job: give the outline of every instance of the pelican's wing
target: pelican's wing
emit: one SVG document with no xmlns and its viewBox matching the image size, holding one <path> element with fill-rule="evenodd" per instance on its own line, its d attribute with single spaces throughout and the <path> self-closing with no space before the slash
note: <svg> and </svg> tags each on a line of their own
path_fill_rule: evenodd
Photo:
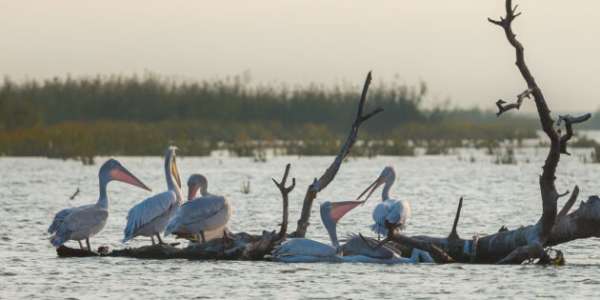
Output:
<svg viewBox="0 0 600 300">
<path fill-rule="evenodd" d="M 376 233 L 382 235 L 387 235 L 387 229 L 385 226 L 385 222 L 389 209 L 388 203 L 385 201 L 378 204 L 377 205 L 373 211 L 372 216 L 374 223 L 371 227 L 372 230 Z"/>
<path fill-rule="evenodd" d="M 273 257 L 277 260 L 284 257 L 299 256 L 304 257 L 327 257 L 336 256 L 336 249 L 333 247 L 313 240 L 302 238 L 293 238 L 288 240 L 276 248 L 274 250 L 272 253 Z"/>
<path fill-rule="evenodd" d="M 99 208 L 94 205 L 87 206 L 81 207 L 75 210 L 65 218 L 63 227 L 70 232 L 81 230 L 85 230 L 98 224 L 106 220 L 108 216 L 108 210 Z"/>
<path fill-rule="evenodd" d="M 48 229 L 48 233 L 52 234 L 55 233 L 63 222 L 66 217 L 72 212 L 74 208 L 67 208 L 62 210 L 57 213 L 56 214 L 51 225 L 50 225 Z"/>
<path fill-rule="evenodd" d="M 411 214 L 411 210 L 409 202 L 405 201 L 394 201 L 390 208 L 390 209 L 386 218 L 387 221 L 392 224 L 401 224 L 400 229 L 403 229 L 407 221 Z"/>
<path fill-rule="evenodd" d="M 227 209 L 229 205 L 223 196 L 208 196 L 201 199 L 187 202 L 183 205 L 180 211 L 182 219 L 184 225 L 202 222 L 207 222 L 206 226 L 211 228 L 223 226 L 229 221 L 229 213 L 222 213 Z"/>
<path fill-rule="evenodd" d="M 398 224 L 401 220 L 403 216 L 404 209 L 402 203 L 398 201 L 395 201 L 390 207 L 390 209 L 388 213 L 385 217 L 389 224 Z"/>
<path fill-rule="evenodd" d="M 56 232 L 51 238 L 51 242 L 56 248 L 71 238 L 71 234 L 78 231 L 88 231 L 92 228 L 105 221 L 108 216 L 108 211 L 104 209 L 99 209 L 94 204 L 72 208 L 71 210 L 57 227 Z"/>
<path fill-rule="evenodd" d="M 137 230 L 149 223 L 156 218 L 161 216 L 168 212 L 172 207 L 172 206 L 177 204 L 177 198 L 175 192 L 171 191 L 167 191 L 148 198 L 137 204 L 129 210 L 127 218 L 127 224 L 124 230 L 124 238 L 123 243 L 133 238 Z"/>
<path fill-rule="evenodd" d="M 198 228 L 202 228 L 202 230 L 212 230 L 224 227 L 230 219 L 230 212 L 229 205 L 225 198 L 221 196 L 210 195 L 194 199 L 185 203 L 179 208 L 175 217 L 168 224 L 165 231 L 165 235 L 166 235 L 179 231 L 181 226 L 185 226 L 194 225 Z"/>
</svg>

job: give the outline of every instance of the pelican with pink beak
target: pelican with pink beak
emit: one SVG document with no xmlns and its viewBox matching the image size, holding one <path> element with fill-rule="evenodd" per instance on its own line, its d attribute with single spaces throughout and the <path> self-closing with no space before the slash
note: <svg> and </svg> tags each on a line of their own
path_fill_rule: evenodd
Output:
<svg viewBox="0 0 600 300">
<path fill-rule="evenodd" d="M 428 262 L 433 261 L 427 252 L 418 249 L 414 249 L 410 258 L 401 257 L 398 253 L 384 245 L 375 247 L 369 243 L 366 239 L 361 236 L 353 236 L 345 245 L 340 245 L 337 235 L 337 222 L 346 214 L 351 210 L 365 202 L 367 200 L 360 201 L 324 202 L 320 208 L 322 222 L 328 233 L 331 241 L 331 245 L 304 238 L 294 238 L 287 241 L 273 250 L 272 255 L 274 260 L 282 262 L 352 262 L 375 263 L 392 264 L 405 263 Z"/>
<path fill-rule="evenodd" d="M 87 250 L 91 251 L 89 238 L 97 234 L 104 228 L 109 214 L 108 209 L 109 202 L 107 191 L 107 186 L 109 182 L 114 180 L 123 182 L 151 191 L 147 186 L 143 183 L 124 167 L 116 159 L 110 159 L 101 166 L 98 174 L 99 180 L 99 198 L 95 204 L 85 205 L 77 207 L 63 209 L 56 214 L 52 223 L 48 229 L 48 232 L 53 235 L 50 240 L 52 245 L 56 247 L 63 245 L 66 241 L 73 240 L 78 241 L 80 248 L 83 249 L 82 240 L 86 241 Z"/>
</svg>

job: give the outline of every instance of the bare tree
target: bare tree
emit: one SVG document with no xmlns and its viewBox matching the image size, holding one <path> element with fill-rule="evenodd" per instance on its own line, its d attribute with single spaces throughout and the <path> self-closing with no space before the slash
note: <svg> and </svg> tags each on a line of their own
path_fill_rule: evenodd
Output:
<svg viewBox="0 0 600 300">
<path fill-rule="evenodd" d="M 312 208 L 312 205 L 318 193 L 327 187 L 332 182 L 340 168 L 345 158 L 346 158 L 357 139 L 358 132 L 361 125 L 370 118 L 384 110 L 382 108 L 378 108 L 366 114 L 363 113 L 369 87 L 372 79 L 371 72 L 369 72 L 366 77 L 360 99 L 359 101 L 357 113 L 349 134 L 339 153 L 335 158 L 331 165 L 327 168 L 325 172 L 317 181 L 316 177 L 313 182 L 308 188 L 305 195 L 300 218 L 298 222 L 296 230 L 291 236 L 296 237 L 305 237 L 308 226 Z"/>
</svg>

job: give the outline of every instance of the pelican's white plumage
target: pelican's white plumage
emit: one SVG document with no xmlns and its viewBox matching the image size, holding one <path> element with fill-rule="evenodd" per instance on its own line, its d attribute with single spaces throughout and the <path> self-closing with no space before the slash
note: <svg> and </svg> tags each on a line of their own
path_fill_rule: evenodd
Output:
<svg viewBox="0 0 600 300">
<path fill-rule="evenodd" d="M 375 208 L 372 215 L 374 223 L 371 228 L 374 232 L 382 235 L 387 236 L 388 230 L 386 226 L 386 222 L 389 224 L 397 224 L 399 230 L 404 230 L 407 224 L 408 219 L 411 217 L 411 209 L 409 201 L 388 199 L 379 203 Z"/>
<path fill-rule="evenodd" d="M 294 257 L 303 257 L 304 260 L 307 257 L 312 257 L 316 260 L 323 258 L 336 256 L 338 253 L 335 247 L 314 240 L 303 238 L 291 238 L 273 251 L 272 255 L 280 261 L 284 261 L 292 259 Z"/>
<path fill-rule="evenodd" d="M 180 235 L 191 235 L 195 236 L 200 234 L 202 241 L 206 241 L 206 233 L 215 231 L 225 227 L 231 216 L 231 206 L 229 202 L 225 197 L 211 194 L 207 191 L 208 183 L 204 176 L 199 174 L 193 174 L 188 181 L 188 201 L 179 208 L 174 218 L 170 221 L 165 230 L 165 236 L 174 233 Z M 194 198 L 198 190 L 200 190 L 202 197 Z"/>
<path fill-rule="evenodd" d="M 398 200 L 390 198 L 389 192 L 395 180 L 396 175 L 394 169 L 389 166 L 384 168 L 379 176 L 359 197 L 359 198 L 366 193 L 369 192 L 365 200 L 369 198 L 370 196 L 380 185 L 385 184 L 382 193 L 382 202 L 376 205 L 373 211 L 372 216 L 374 223 L 370 228 L 376 233 L 382 235 L 388 235 L 388 228 L 392 228 L 404 230 L 411 215 L 411 207 L 409 202 L 405 200 Z"/>
<path fill-rule="evenodd" d="M 137 236 L 153 236 L 161 232 L 166 225 L 178 206 L 177 196 L 174 191 L 167 191 L 148 198 L 132 207 L 129 212 L 127 218 L 127 225 L 124 231 L 124 237 L 123 242 L 130 240 Z"/>
<path fill-rule="evenodd" d="M 160 233 L 164 230 L 168 222 L 177 210 L 182 200 L 180 188 L 181 184 L 175 158 L 176 147 L 169 147 L 166 152 L 165 157 L 165 172 L 168 190 L 146 199 L 132 207 L 128 213 L 127 220 L 127 224 L 124 230 L 124 235 L 123 242 L 126 242 L 138 236 L 157 237 L 162 244 Z"/>
<path fill-rule="evenodd" d="M 60 211 L 56 214 L 52 223 L 48 228 L 48 232 L 53 235 L 51 239 L 52 246 L 59 247 L 69 240 L 74 240 L 79 242 L 81 247 L 81 241 L 86 240 L 88 250 L 92 250 L 89 243 L 89 238 L 100 232 L 105 226 L 108 216 L 108 197 L 106 189 L 108 183 L 113 180 L 118 180 L 124 182 L 149 190 L 143 183 L 127 170 L 116 160 L 111 159 L 104 163 L 99 172 L 99 182 L 100 196 L 96 203 L 82 206 L 64 209 Z"/>
</svg>

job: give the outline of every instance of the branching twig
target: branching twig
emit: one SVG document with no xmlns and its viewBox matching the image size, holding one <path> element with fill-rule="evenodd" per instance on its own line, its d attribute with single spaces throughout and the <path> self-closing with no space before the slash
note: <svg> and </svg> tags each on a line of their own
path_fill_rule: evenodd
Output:
<svg viewBox="0 0 600 300">
<path fill-rule="evenodd" d="M 557 122 L 557 126 L 561 126 L 561 124 L 564 120 L 566 130 L 566 134 L 560 137 L 560 152 L 564 154 L 571 155 L 567 151 L 567 145 L 568 141 L 572 138 L 573 134 L 573 130 L 572 125 L 584 122 L 591 118 L 591 114 L 589 113 L 583 115 L 575 117 L 568 115 L 559 115 Z"/>
<path fill-rule="evenodd" d="M 294 188 L 296 183 L 295 178 L 292 178 L 292 182 L 291 186 L 286 186 L 287 180 L 291 166 L 288 162 L 285 169 L 284 174 L 280 182 L 278 182 L 272 178 L 273 181 L 280 191 L 282 196 L 283 206 L 283 212 L 282 221 L 279 233 L 278 232 L 277 239 L 279 241 L 285 239 L 287 232 L 289 204 L 289 199 L 288 195 Z"/>
<path fill-rule="evenodd" d="M 569 199 L 564 205 L 563 207 L 557 215 L 557 218 L 556 216 L 557 221 L 561 219 L 568 214 L 570 210 L 575 203 L 577 199 L 579 192 L 579 187 L 576 185 Z"/>
<path fill-rule="evenodd" d="M 358 131 L 362 123 L 384 110 L 382 108 L 378 108 L 368 113 L 364 114 L 364 108 L 370 83 L 372 79 L 370 71 L 365 80 L 358 107 L 357 113 L 349 134 L 340 151 L 332 163 L 318 180 L 315 180 L 308 188 L 304 200 L 300 218 L 298 222 L 296 231 L 290 236 L 299 237 L 304 237 L 308 228 L 312 205 L 318 193 L 327 187 L 333 180 L 339 170 L 343 161 L 356 141 L 357 137 Z"/>
<path fill-rule="evenodd" d="M 516 102 L 506 104 L 507 102 L 502 99 L 499 99 L 496 103 L 497 108 L 498 106 L 498 112 L 496 113 L 497 117 L 498 117 L 505 112 L 510 110 L 515 109 L 519 110 L 521 106 L 524 99 L 526 98 L 530 99 L 531 97 L 532 89 L 528 89 L 523 92 L 518 95 L 517 94 L 517 98 Z"/>
</svg>

